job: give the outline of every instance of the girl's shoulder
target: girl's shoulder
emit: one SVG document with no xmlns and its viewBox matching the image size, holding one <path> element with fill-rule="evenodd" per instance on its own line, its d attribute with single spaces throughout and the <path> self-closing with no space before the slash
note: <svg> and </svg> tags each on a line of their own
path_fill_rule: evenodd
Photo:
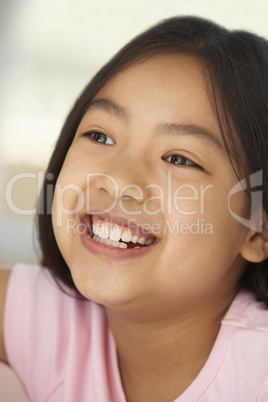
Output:
<svg viewBox="0 0 268 402">
<path fill-rule="evenodd" d="M 219 395 L 224 395 L 225 400 L 233 401 L 234 395 L 237 401 L 257 401 L 268 400 L 268 361 L 265 356 L 268 356 L 268 311 L 263 303 L 257 301 L 252 293 L 244 291 L 240 291 L 233 301 L 222 322 L 221 328 L 209 357 L 205 365 L 195 380 L 185 392 L 182 401 L 197 400 L 196 395 L 200 396 L 200 401 L 214 401 L 218 399 Z M 258 399 L 259 396 L 265 394 L 265 398 Z"/>
<path fill-rule="evenodd" d="M 242 290 L 237 295 L 230 307 L 227 313 L 222 322 L 223 325 L 231 325 L 241 330 L 255 332 L 262 332 L 268 334 L 268 310 L 266 305 L 262 302 L 258 301 L 253 293 L 248 291 Z"/>
<path fill-rule="evenodd" d="M 266 398 L 268 397 L 267 393 L 268 363 L 266 356 L 268 356 L 268 311 L 265 304 L 256 300 L 254 294 L 246 291 L 241 291 L 234 300 L 222 323 L 220 338 L 222 342 L 220 346 L 224 349 L 224 357 L 218 379 L 218 384 L 230 389 L 237 389 L 238 400 L 250 401 L 263 400 L 256 397 L 266 390 Z"/>
<path fill-rule="evenodd" d="M 63 360 L 67 345 L 78 339 L 86 336 L 90 338 L 93 327 L 99 322 L 103 322 L 106 318 L 104 310 L 102 307 L 88 300 L 84 300 L 78 297 L 76 293 L 63 284 L 56 282 L 48 269 L 38 265 L 29 265 L 17 264 L 12 270 L 10 277 L 6 299 L 5 314 L 4 325 L 5 323 L 4 335 L 8 357 L 10 361 L 20 361 L 19 357 L 21 353 L 21 345 L 24 345 L 25 358 L 29 361 L 38 357 L 42 360 L 44 354 L 53 356 L 62 354 Z M 44 350 L 44 345 L 49 345 L 49 350 Z M 75 337 L 71 336 L 76 333 Z"/>
<path fill-rule="evenodd" d="M 107 322 L 104 308 L 90 301 L 79 299 L 74 292 L 62 284 L 58 285 L 46 268 L 36 265 L 24 265 L 18 264 L 12 269 L 7 294 L 5 312 L 5 324 L 4 335 L 6 342 L 6 350 L 10 364 L 19 375 L 23 383 L 27 385 L 31 400 L 46 400 L 50 391 L 57 389 L 59 393 L 62 392 L 66 371 L 71 370 L 71 364 L 75 367 L 84 367 L 88 353 L 96 347 L 97 343 L 101 343 L 101 333 L 105 338 Z M 57 400 L 63 400 L 60 395 Z"/>
<path fill-rule="evenodd" d="M 40 321 L 48 319 L 50 323 L 53 322 L 53 317 L 55 317 L 55 324 L 62 325 L 65 318 L 68 325 L 72 322 L 72 317 L 75 317 L 75 323 L 79 322 L 79 316 L 87 315 L 87 321 L 90 321 L 90 311 L 95 308 L 94 303 L 79 296 L 78 292 L 71 289 L 54 277 L 47 268 L 39 265 L 16 264 L 11 271 L 7 294 L 6 307 L 7 312 L 20 309 L 24 316 L 24 320 L 31 319 L 35 316 L 36 324 Z M 83 316 L 83 325 L 85 325 L 85 321 Z"/>
</svg>

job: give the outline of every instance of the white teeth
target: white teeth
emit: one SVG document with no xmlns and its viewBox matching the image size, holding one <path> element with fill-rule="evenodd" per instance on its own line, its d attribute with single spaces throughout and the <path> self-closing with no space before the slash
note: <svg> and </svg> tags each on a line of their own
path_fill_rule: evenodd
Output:
<svg viewBox="0 0 268 402">
<path fill-rule="evenodd" d="M 110 239 L 104 239 L 99 236 L 94 234 L 93 237 L 93 239 L 97 242 L 98 242 L 111 246 L 115 247 L 122 248 L 126 249 L 127 248 L 127 244 L 126 243 L 122 243 L 115 241 L 114 241 Z"/>
<path fill-rule="evenodd" d="M 115 241 L 119 241 L 121 238 L 122 230 L 123 229 L 118 226 L 114 226 L 111 230 L 110 232 L 110 236 L 109 236 L 111 240 Z"/>
<path fill-rule="evenodd" d="M 94 234 L 95 234 L 104 239 L 108 239 L 109 235 L 109 227 L 106 225 L 100 224 L 96 223 L 98 224 L 93 224 L 93 230 Z"/>
<path fill-rule="evenodd" d="M 133 235 L 135 236 L 132 236 L 131 240 L 133 243 L 137 243 L 139 238 L 139 236 L 137 235 Z"/>
<path fill-rule="evenodd" d="M 94 234 L 93 239 L 99 242 L 116 247 L 127 248 L 127 243 L 131 242 L 135 244 L 137 243 L 141 245 L 145 245 L 148 246 L 154 244 L 154 239 L 152 238 L 146 240 L 146 237 L 140 237 L 136 234 L 132 235 L 131 229 L 117 225 L 112 225 L 105 221 L 98 221 L 92 225 L 93 232 Z M 119 242 L 120 238 L 125 243 Z"/>
<path fill-rule="evenodd" d="M 122 236 L 122 241 L 129 242 L 131 241 L 132 235 L 130 230 L 128 230 L 124 232 Z"/>
<path fill-rule="evenodd" d="M 145 237 L 141 237 L 138 241 L 139 244 L 144 245 L 146 241 Z"/>
</svg>

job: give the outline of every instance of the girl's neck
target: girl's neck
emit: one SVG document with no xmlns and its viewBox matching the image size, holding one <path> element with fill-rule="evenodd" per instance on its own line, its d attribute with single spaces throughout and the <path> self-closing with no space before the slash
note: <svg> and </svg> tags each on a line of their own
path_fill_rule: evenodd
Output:
<svg viewBox="0 0 268 402">
<path fill-rule="evenodd" d="M 122 384 L 128 402 L 141 402 L 151 400 L 155 402 L 170 402 L 177 398 L 192 382 L 205 364 L 213 346 L 220 328 L 220 323 L 231 301 L 231 299 L 220 308 L 213 311 L 204 311 L 204 314 L 193 315 L 187 318 L 177 319 L 170 319 L 145 323 L 143 318 L 142 323 L 132 320 L 128 320 L 113 310 L 107 309 L 107 316 L 116 342 L 118 354 L 118 361 Z"/>
</svg>

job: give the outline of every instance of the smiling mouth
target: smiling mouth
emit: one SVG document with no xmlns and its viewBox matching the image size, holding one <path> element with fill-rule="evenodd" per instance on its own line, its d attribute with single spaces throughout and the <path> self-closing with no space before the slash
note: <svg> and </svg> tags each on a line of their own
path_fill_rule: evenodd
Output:
<svg viewBox="0 0 268 402">
<path fill-rule="evenodd" d="M 101 217 L 96 215 L 86 215 L 82 217 L 82 221 L 86 226 L 87 234 L 95 241 L 102 244 L 116 248 L 127 249 L 145 248 L 154 244 L 157 242 L 157 238 L 150 233 L 146 232 L 139 226 L 135 225 L 119 224 L 107 219 Z"/>
</svg>

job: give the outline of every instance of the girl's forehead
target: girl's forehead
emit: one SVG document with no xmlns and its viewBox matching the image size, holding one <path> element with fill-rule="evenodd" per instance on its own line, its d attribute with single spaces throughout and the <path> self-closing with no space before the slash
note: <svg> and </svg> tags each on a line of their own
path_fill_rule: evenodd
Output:
<svg viewBox="0 0 268 402">
<path fill-rule="evenodd" d="M 162 123 L 167 122 L 193 123 L 203 125 L 211 125 L 210 130 L 219 130 L 218 121 L 209 96 L 201 64 L 197 59 L 187 56 L 181 54 L 177 55 L 170 54 L 153 56 L 145 61 L 138 62 L 121 71 L 110 80 L 97 94 L 91 103 L 95 103 L 101 99 L 104 106 L 103 100 L 105 100 L 107 108 L 110 108 L 109 102 L 117 105 L 117 110 L 113 107 L 114 111 L 118 112 L 119 117 L 129 116 L 138 117 L 141 122 L 151 118 Z"/>
<path fill-rule="evenodd" d="M 121 81 L 128 81 L 128 85 L 125 89 L 129 89 L 131 82 L 138 80 L 138 81 L 147 80 L 150 82 L 154 81 L 159 84 L 172 82 L 176 85 L 180 77 L 184 76 L 183 79 L 188 79 L 203 82 L 203 73 L 200 61 L 194 57 L 182 54 L 161 54 L 152 56 L 141 61 L 134 61 L 128 66 L 121 70 L 114 76 L 110 80 L 99 92 L 100 93 L 112 86 L 119 85 Z"/>
</svg>

